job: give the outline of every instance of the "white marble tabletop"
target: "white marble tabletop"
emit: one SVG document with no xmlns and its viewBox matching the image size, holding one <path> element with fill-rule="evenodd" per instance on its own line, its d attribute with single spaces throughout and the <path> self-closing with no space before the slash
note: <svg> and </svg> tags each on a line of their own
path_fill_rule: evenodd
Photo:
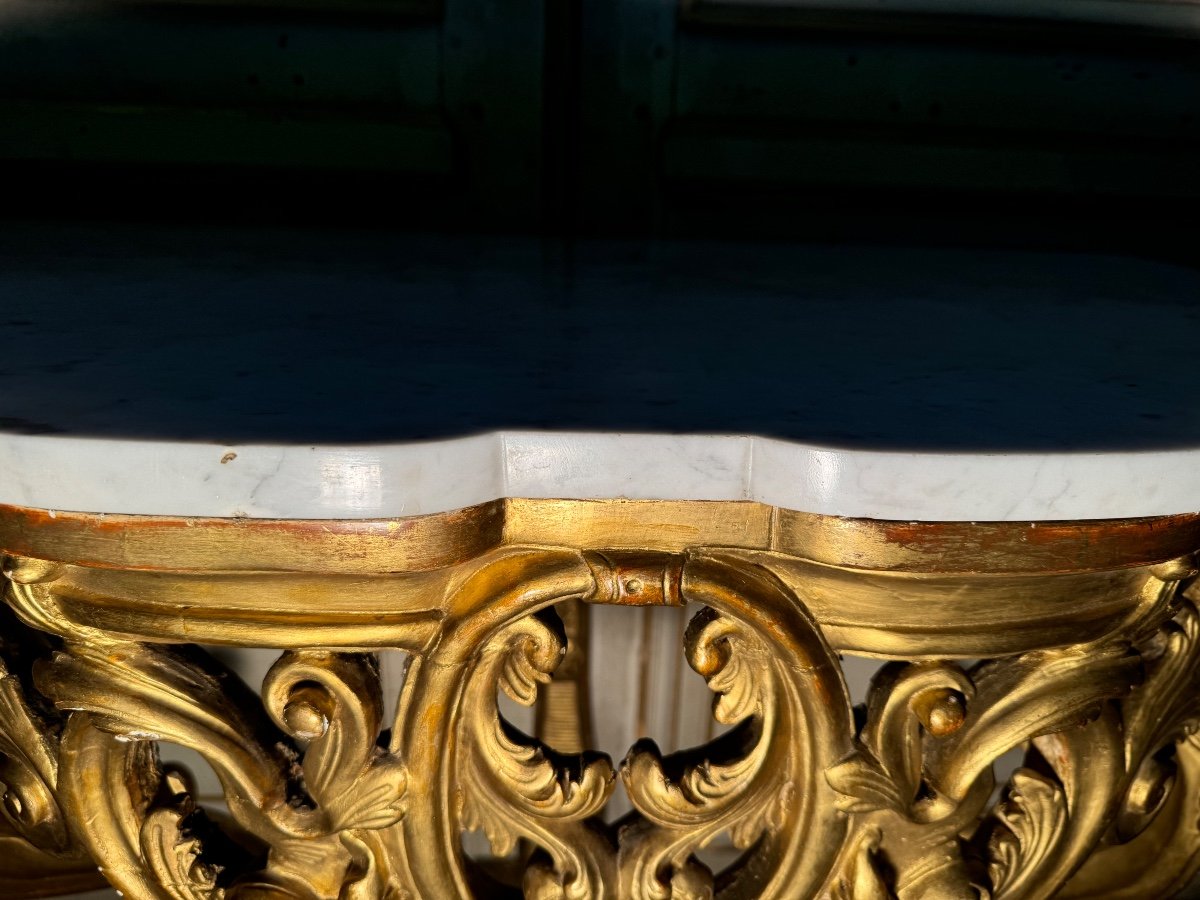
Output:
<svg viewBox="0 0 1200 900">
<path fill-rule="evenodd" d="M 809 512 L 903 520 L 1040 520 L 1132 517 L 1200 511 L 1199 275 L 1183 267 L 1120 257 L 842 246 L 562 243 L 366 234 L 9 224 L 0 227 L 0 502 L 62 510 L 201 516 L 361 518 L 426 514 L 509 496 L 574 498 L 749 499 Z"/>
</svg>

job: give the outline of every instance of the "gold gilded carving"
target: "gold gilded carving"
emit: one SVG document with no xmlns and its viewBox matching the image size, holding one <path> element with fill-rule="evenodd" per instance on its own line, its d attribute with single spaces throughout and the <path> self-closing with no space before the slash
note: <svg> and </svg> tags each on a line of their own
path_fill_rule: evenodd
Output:
<svg viewBox="0 0 1200 900">
<path fill-rule="evenodd" d="M 1027 769 L 1020 769 L 1012 777 L 1007 798 L 994 813 L 1001 827 L 996 831 L 988 848 L 988 872 L 995 897 L 1017 896 L 1032 884 L 1031 875 L 1043 867 L 1059 835 L 1065 830 L 1067 819 L 1066 801 L 1061 788 L 1053 780 Z"/>
<path fill-rule="evenodd" d="M 38 656 L 50 651 L 44 637 L 19 625 L 8 612 L 0 620 L 0 783 L 3 787 L 2 817 L 0 824 L 0 893 L 13 896 L 48 896 L 93 888 L 103 884 L 90 858 L 77 843 L 56 795 L 59 779 L 58 724 L 52 710 L 43 707 L 42 698 L 29 688 L 30 666 Z"/>
<path fill-rule="evenodd" d="M 682 558 L 676 555 L 651 552 L 610 551 L 606 553 L 593 553 L 586 555 L 597 583 L 588 599 L 592 602 L 632 606 L 682 606 L 685 602 L 682 592 Z"/>
<path fill-rule="evenodd" d="M 37 579 L 44 568 L 58 568 L 53 590 L 33 590 L 13 603 L 36 628 L 74 635 L 91 630 L 136 641 L 231 643 L 288 649 L 303 646 L 422 649 L 435 641 L 457 586 L 492 559 L 527 547 L 588 548 L 601 578 L 609 563 L 631 565 L 715 545 L 766 566 L 801 596 L 835 650 L 891 658 L 992 657 L 1102 638 L 1134 618 L 1145 621 L 1143 589 L 1168 560 L 1189 567 L 1188 553 L 1200 544 L 1200 514 L 1121 522 L 1021 523 L 891 523 L 794 513 L 745 502 L 568 501 L 512 499 L 462 511 L 397 521 L 292 522 L 103 516 L 0 507 L 0 547 Z M 634 578 L 642 588 L 679 602 L 668 571 L 656 578 Z"/>
<path fill-rule="evenodd" d="M 922 541 L 942 542 L 958 531 L 767 514 L 757 504 L 668 505 L 668 530 L 652 540 L 644 526 L 655 504 L 507 502 L 418 526 L 366 528 L 362 554 L 327 565 L 321 557 L 355 546 L 354 526 L 333 534 L 271 522 L 263 544 L 236 551 L 246 568 L 204 562 L 231 526 L 188 525 L 184 563 L 172 571 L 155 534 L 143 534 L 119 552 L 89 533 L 81 516 L 39 531 L 32 515 L 3 526 L 8 602 L 28 626 L 57 637 L 44 641 L 14 622 L 0 648 L 0 776 L 5 792 L 0 883 L 26 896 L 86 887 L 94 870 L 137 900 L 432 900 L 516 896 L 560 900 L 929 900 L 1169 897 L 1200 867 L 1200 617 L 1191 587 L 1195 545 L 1137 524 L 1053 526 L 1047 539 L 989 524 L 974 540 L 1001 548 L 984 564 L 961 552 L 939 571 Z M 681 651 L 712 692 L 716 739 L 666 756 L 646 736 L 617 764 L 590 748 L 584 672 L 573 640 L 586 632 L 581 603 L 626 606 L 697 604 Z M 187 639 L 276 647 L 283 651 L 258 690 L 252 690 Z M 853 649 L 887 657 L 861 709 L 853 711 L 838 656 Z M 199 796 L 188 772 L 158 761 L 160 742 L 199 752 L 221 785 L 217 805 Z M 375 650 L 394 646 L 412 653 L 400 697 L 384 698 Z M 522 733 L 502 715 L 498 693 L 539 710 L 539 738 Z M 260 566 L 288 533 L 314 551 L 304 566 Z M 710 870 L 703 849 L 726 839 L 741 855 Z M 1011 750 L 1024 751 L 1024 762 L 998 787 L 995 762 Z M 633 810 L 615 823 L 603 816 L 614 791 L 625 792 Z M 476 860 L 463 849 L 465 832 L 485 835 L 492 857 Z M 422 540 L 442 540 L 473 523 L 478 533 L 438 552 Z M 697 547 L 697 537 L 725 535 L 728 546 Z M 118 554 L 138 554 L 145 568 L 121 564 Z M 1086 546 L 1075 558 L 1054 540 Z M 1161 526 L 1189 530 L 1191 519 Z"/>
<path fill-rule="evenodd" d="M 565 649 L 565 638 L 555 619 L 537 614 L 516 621 L 499 634 L 483 650 L 482 664 L 470 677 L 462 713 L 466 727 L 457 776 L 461 820 L 466 829 L 483 829 L 497 855 L 506 855 L 515 848 L 518 837 L 530 840 L 546 853 L 545 862 L 537 862 L 528 870 L 524 881 L 527 892 L 538 897 L 561 897 L 580 900 L 601 895 L 611 878 L 611 857 L 600 834 L 589 834 L 583 822 L 602 811 L 615 784 L 612 763 L 605 755 L 588 752 L 572 755 L 561 754 L 518 732 L 502 719 L 496 705 L 496 685 L 520 704 L 534 705 L 540 685 L 547 683 Z"/>
<path fill-rule="evenodd" d="M 749 852 L 725 878 L 721 896 L 750 898 L 790 892 L 806 897 L 818 888 L 838 848 L 845 823 L 821 774 L 849 749 L 850 708 L 836 658 L 801 602 L 770 572 L 717 555 L 690 556 L 682 571 L 682 592 L 686 598 L 706 605 L 690 626 L 686 640 L 687 659 L 715 693 L 713 717 L 733 729 L 712 744 L 663 759 L 653 741 L 636 744 L 622 766 L 623 783 L 640 816 L 622 829 L 620 844 L 623 894 L 641 900 L 706 898 L 718 890 L 714 877 L 692 854 L 727 829 L 735 846 Z"/>
<path fill-rule="evenodd" d="M 501 853 L 521 837 L 539 843 L 546 855 L 533 858 L 526 875 L 531 897 L 603 897 L 611 877 L 607 836 L 587 819 L 603 803 L 612 784 L 611 763 L 596 754 L 559 754 L 502 722 L 496 706 L 496 690 L 501 688 L 520 703 L 531 703 L 562 657 L 564 634 L 552 611 L 541 612 L 558 601 L 582 598 L 595 588 L 592 573 L 580 552 L 524 549 L 495 555 L 461 582 L 446 601 L 447 618 L 437 644 L 411 662 L 399 703 L 390 749 L 405 759 L 410 775 L 408 812 L 400 826 L 386 835 L 396 867 L 395 888 L 420 898 L 485 896 L 498 890 L 487 873 L 464 860 L 460 837 L 464 827 L 480 827 Z"/>
<path fill-rule="evenodd" d="M 382 896 L 370 834 L 395 823 L 402 815 L 407 776 L 400 762 L 376 746 L 382 712 L 374 659 L 364 654 L 301 651 L 282 655 L 264 684 L 265 706 L 210 658 L 187 649 L 116 644 L 72 648 L 55 654 L 38 671 L 37 686 L 69 715 L 61 746 L 60 797 L 72 821 L 90 823 L 80 834 L 105 875 L 129 897 L 271 896 L 337 898 L 352 886 L 359 896 Z M 242 846 L 232 853 L 228 836 L 210 847 L 203 835 L 218 832 L 194 804 L 185 777 L 159 768 L 153 746 L 156 741 L 167 741 L 199 752 L 215 772 Z"/>
</svg>

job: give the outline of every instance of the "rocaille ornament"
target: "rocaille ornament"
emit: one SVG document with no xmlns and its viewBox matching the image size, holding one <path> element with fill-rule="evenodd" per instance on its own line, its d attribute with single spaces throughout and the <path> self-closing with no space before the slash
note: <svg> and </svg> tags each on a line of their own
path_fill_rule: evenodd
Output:
<svg viewBox="0 0 1200 900">
<path fill-rule="evenodd" d="M 94 887 L 104 879 L 135 900 L 449 900 L 453 898 L 930 900 L 1169 897 L 1195 875 L 1200 858 L 1200 613 L 1190 587 L 1200 532 L 1197 517 L 1081 523 L 1010 524 L 897 524 L 801 515 L 748 503 L 511 500 L 419 520 L 336 523 L 164 519 L 0 510 L 0 542 L 12 611 L 0 649 L 0 781 L 4 787 L 0 886 L 6 896 L 48 896 Z M 581 670 L 587 646 L 570 646 L 579 604 L 699 606 L 681 650 L 713 694 L 712 715 L 724 730 L 711 743 L 666 756 L 645 736 L 618 763 L 588 748 L 586 691 L 551 694 L 545 686 Z M 273 647 L 281 652 L 257 693 L 195 644 Z M 185 770 L 158 762 L 159 741 L 196 750 L 218 776 L 225 803 L 206 809 Z M 840 668 L 843 652 L 883 658 L 864 707 L 854 710 Z M 383 697 L 376 652 L 392 647 L 412 654 L 400 697 Z M 539 738 L 518 731 L 499 712 L 498 692 L 539 707 Z M 742 854 L 722 872 L 706 867 L 698 851 L 725 835 Z M 494 852 L 491 864 L 463 852 L 464 831 L 481 831 Z M 625 791 L 633 811 L 612 824 L 602 814 L 615 790 Z M 994 762 L 1016 748 L 1025 760 L 999 785 Z"/>
</svg>

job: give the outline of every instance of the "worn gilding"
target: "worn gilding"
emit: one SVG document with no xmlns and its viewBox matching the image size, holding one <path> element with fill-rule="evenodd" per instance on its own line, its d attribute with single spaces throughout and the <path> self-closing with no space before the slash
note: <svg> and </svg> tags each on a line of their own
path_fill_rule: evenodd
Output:
<svg viewBox="0 0 1200 900">
<path fill-rule="evenodd" d="M 27 896 L 81 889 L 101 876 L 131 898 L 339 900 L 498 897 L 655 900 L 705 898 L 835 898 L 839 900 L 1170 896 L 1200 868 L 1197 726 L 1200 715 L 1200 617 L 1192 590 L 1200 517 L 1068 523 L 899 523 L 812 516 L 747 503 L 509 500 L 421 519 L 353 522 L 170 519 L 0 509 L 0 544 L 12 612 L 0 650 L 0 782 L 5 786 L 0 885 Z M 646 734 L 618 762 L 588 746 L 586 605 L 681 606 L 699 608 L 680 651 L 710 688 L 719 736 L 707 744 L 668 755 Z M 281 653 L 259 692 L 244 684 L 195 643 L 274 647 Z M 158 763 L 155 745 L 165 741 L 197 751 L 219 777 L 223 808 L 206 808 L 185 771 Z M 840 668 L 847 651 L 887 659 L 855 713 Z M 392 647 L 413 654 L 400 696 L 384 697 L 375 651 Z M 524 735 L 504 720 L 497 692 L 537 709 L 538 736 Z M 702 847 L 727 838 L 742 854 L 720 872 L 700 861 Z M 484 834 L 495 858 L 482 862 L 463 852 L 464 831 Z M 1017 748 L 1025 763 L 997 785 L 995 760 Z M 617 789 L 633 804 L 629 815 L 609 823 L 603 812 Z"/>
</svg>

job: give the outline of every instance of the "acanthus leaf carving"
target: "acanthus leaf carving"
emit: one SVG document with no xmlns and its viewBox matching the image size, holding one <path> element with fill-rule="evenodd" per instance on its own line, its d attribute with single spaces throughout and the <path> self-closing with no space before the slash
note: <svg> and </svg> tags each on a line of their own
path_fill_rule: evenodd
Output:
<svg viewBox="0 0 1200 900">
<path fill-rule="evenodd" d="M 179 773 L 166 772 L 163 779 L 163 793 L 168 795 L 161 804 L 154 807 L 146 814 L 140 829 L 140 845 L 143 858 L 157 885 L 173 900 L 221 900 L 225 895 L 224 887 L 216 883 L 220 869 L 202 858 L 202 840 L 192 831 L 191 822 L 201 814 L 193 799 L 191 787 Z"/>
<path fill-rule="evenodd" d="M 934 789 L 928 765 L 937 745 L 952 738 L 966 723 L 975 695 L 975 686 L 961 668 L 951 663 L 888 663 L 876 675 L 871 684 L 863 726 L 855 742 L 855 751 L 824 774 L 838 794 L 837 807 L 854 817 L 850 835 L 872 836 L 868 843 L 848 841 L 833 881 L 842 894 L 892 892 L 902 900 L 926 896 L 980 897 L 959 847 L 959 834 L 970 829 L 985 804 L 991 788 L 990 778 L 981 778 L 960 798 L 947 797 Z M 874 861 L 886 853 L 890 863 L 889 883 L 885 884 Z"/>
<path fill-rule="evenodd" d="M 687 558 L 682 569 L 682 595 L 706 606 L 690 623 L 685 639 L 686 659 L 714 692 L 713 717 L 731 730 L 706 746 L 663 757 L 651 741 L 637 743 L 621 767 L 626 790 L 639 816 L 622 827 L 619 851 L 623 890 L 637 900 L 721 897 L 752 897 L 788 886 L 800 894 L 823 878 L 822 859 L 833 864 L 843 827 L 830 803 L 816 799 L 829 788 L 816 775 L 848 750 L 849 705 L 835 658 L 797 597 L 765 571 L 715 554 Z M 747 855 L 719 880 L 693 855 L 724 830 Z M 811 854 L 805 867 L 799 865 L 803 847 Z"/>
<path fill-rule="evenodd" d="M 20 623 L 8 609 L 0 608 L 0 787 L 3 791 L 3 817 L 0 821 L 0 893 L 45 895 L 93 889 L 103 883 L 94 863 L 78 841 L 58 798 L 60 721 L 54 709 L 32 687 L 32 665 L 51 648 L 45 636 Z M 5 572 L 31 580 L 54 579 L 61 567 L 51 564 L 24 565 L 10 557 L 4 561 Z"/>
<path fill-rule="evenodd" d="M 975 688 L 965 673 L 955 665 L 889 663 L 873 678 L 865 723 L 857 742 L 857 749 L 850 757 L 826 771 L 826 778 L 839 793 L 838 808 L 851 813 L 866 813 L 877 810 L 889 810 L 913 821 L 928 821 L 948 814 L 947 804 L 937 804 L 934 797 L 922 793 L 927 786 L 923 767 L 927 736 L 937 741 L 949 737 L 963 726 L 969 701 Z"/>
<path fill-rule="evenodd" d="M 544 579 L 524 595 L 511 591 L 490 607 L 472 595 L 413 665 L 418 688 L 409 688 L 433 745 L 421 747 L 422 723 L 397 723 L 401 739 L 382 740 L 383 704 L 374 654 L 317 649 L 285 651 L 265 681 L 261 702 L 199 651 L 83 636 L 72 639 L 40 669 L 37 682 L 66 716 L 63 734 L 8 667 L 0 671 L 0 721 L 15 723 L 0 739 L 2 781 L 29 808 L 20 772 L 30 772 L 72 821 L 93 815 L 91 848 L 108 874 L 138 900 L 293 898 L 297 900 L 413 900 L 421 894 L 406 855 L 419 840 L 441 841 L 441 830 L 409 830 L 413 791 L 426 800 L 421 822 L 442 816 L 455 840 L 463 827 L 483 829 L 497 854 L 521 851 L 520 890 L 537 900 L 739 900 L 781 896 L 846 900 L 988 897 L 1021 900 L 1049 897 L 1077 872 L 1095 884 L 1087 859 L 1132 859 L 1117 853 L 1168 833 L 1161 820 L 1196 815 L 1176 792 L 1194 789 L 1198 767 L 1189 737 L 1200 714 L 1200 618 L 1189 602 L 1157 633 L 1134 629 L 1091 643 L 992 659 L 966 672 L 950 661 L 893 662 L 878 675 L 856 734 L 836 656 L 799 596 L 764 565 L 720 550 L 666 560 L 663 596 L 703 604 L 686 637 L 687 659 L 714 692 L 713 718 L 729 730 L 704 746 L 664 756 L 649 739 L 635 743 L 620 771 L 636 811 L 612 829 L 600 819 L 617 777 L 607 757 L 587 751 L 565 754 L 511 726 L 498 712 L 496 691 L 533 705 L 562 658 L 565 638 L 550 606 L 560 598 L 588 597 L 585 572 L 568 553 L 534 550 L 506 571 Z M 233 822 L 207 823 L 187 779 L 158 765 L 153 748 L 161 740 L 192 747 L 209 759 L 227 795 Z M 490 883 L 457 844 L 427 854 L 457 869 L 432 896 L 486 895 Z M 1018 746 L 1028 754 L 997 808 L 988 810 L 996 757 Z M 725 832 L 743 854 L 722 872 L 708 869 L 698 852 Z M 407 767 L 410 749 L 423 753 L 431 787 Z M 656 556 L 640 556 L 637 577 L 653 577 Z M 27 835 L 51 845 L 53 833 L 30 828 Z M 1172 850 L 1189 867 L 1195 852 Z"/>
<path fill-rule="evenodd" d="M 1062 894 L 1072 897 L 1094 895 L 1124 900 L 1152 895 L 1167 896 L 1185 885 L 1200 868 L 1196 826 L 1195 787 L 1197 780 L 1197 754 L 1192 743 L 1200 708 L 1195 698 L 1200 687 L 1200 618 L 1196 582 L 1185 583 L 1174 606 L 1177 615 L 1151 632 L 1146 632 L 1139 644 L 1147 675 L 1139 689 L 1120 701 L 1116 734 L 1109 740 L 1118 746 L 1104 752 L 1117 758 L 1120 766 L 1098 767 L 1095 740 L 1089 743 L 1067 733 L 1037 741 L 1049 761 L 1068 754 L 1077 764 L 1065 768 L 1068 793 L 1073 789 L 1091 799 L 1100 794 L 1108 800 L 1107 841 L 1098 849 L 1084 838 L 1076 840 L 1076 866 L 1081 868 Z M 1128 872 L 1140 873 L 1140 879 L 1131 882 Z M 1068 833 L 1075 836 L 1080 829 L 1073 823 Z"/>
<path fill-rule="evenodd" d="M 1143 653 L 1148 668 L 1143 689 L 1122 704 L 1122 713 L 1126 726 L 1126 755 L 1130 768 L 1134 769 L 1149 754 L 1194 732 L 1200 719 L 1200 612 L 1192 600 L 1184 600 L 1175 618 L 1162 626 Z"/>
<path fill-rule="evenodd" d="M 465 828 L 483 830 L 497 855 L 506 855 L 520 838 L 528 838 L 547 853 L 549 865 L 534 866 L 526 880 L 538 895 L 584 900 L 598 896 L 606 880 L 605 839 L 587 826 L 587 820 L 602 811 L 614 786 L 615 776 L 609 757 L 597 753 L 561 754 L 515 729 L 501 717 L 495 698 L 498 686 L 518 702 L 531 706 L 537 698 L 537 686 L 547 682 L 565 651 L 565 636 L 555 615 L 543 614 L 523 618 L 497 633 L 482 649 L 479 660 L 466 682 L 463 713 L 467 727 L 459 765 L 459 815 Z"/>
<path fill-rule="evenodd" d="M 765 646 L 743 626 L 707 607 L 692 620 L 684 640 L 688 661 L 714 691 L 713 718 L 735 726 L 730 732 L 705 747 L 664 758 L 652 740 L 641 741 L 632 748 L 622 765 L 621 774 L 631 803 L 654 827 L 628 831 L 622 838 L 623 868 L 633 868 L 629 887 L 638 899 L 710 897 L 713 890 L 712 875 L 690 857 L 723 830 L 736 832 L 737 846 L 749 847 L 759 835 L 780 795 L 787 770 L 784 766 L 763 774 L 772 750 L 769 738 L 776 720 L 774 689 Z"/>
<path fill-rule="evenodd" d="M 377 660 L 369 654 L 334 653 L 323 651 L 293 651 L 283 654 L 268 673 L 263 686 L 264 703 L 277 725 L 294 739 L 306 744 L 302 766 L 307 791 L 327 819 L 323 828 L 329 835 L 356 829 L 375 830 L 393 825 L 403 816 L 408 774 L 402 762 L 376 745 L 383 717 Z"/>
<path fill-rule="evenodd" d="M 877 761 L 867 754 L 857 752 L 850 757 L 827 770 L 826 777 L 829 783 L 839 794 L 835 802 L 838 808 L 847 813 L 868 813 L 880 810 L 888 810 L 903 814 L 906 808 L 906 799 L 896 781 Z"/>
<path fill-rule="evenodd" d="M 294 754 L 262 714 L 258 700 L 237 678 L 196 649 L 113 643 L 101 646 L 73 645 L 68 652 L 56 652 L 34 671 L 37 685 L 63 712 L 86 711 L 95 726 L 125 741 L 168 741 L 202 753 L 222 782 L 233 814 L 252 832 L 259 826 L 261 810 L 286 810 L 288 795 L 298 789 L 289 778 Z M 287 825 L 303 831 L 298 821 Z"/>
<path fill-rule="evenodd" d="M 199 651 L 113 644 L 102 647 L 77 647 L 56 654 L 38 671 L 38 682 L 60 707 L 112 737 L 91 752 L 105 754 L 95 765 L 121 770 L 133 745 L 166 740 L 199 752 L 212 767 L 222 785 L 230 814 L 245 834 L 270 850 L 265 869 L 257 873 L 247 859 L 226 880 L 234 897 L 256 889 L 252 884 L 275 885 L 271 890 L 300 898 L 336 898 L 353 860 L 340 838 L 345 831 L 387 828 L 402 816 L 406 777 L 403 765 L 376 746 L 381 716 L 377 669 L 369 655 L 301 651 L 283 655 L 269 674 L 264 689 L 267 710 L 240 682 Z M 212 870 L 202 840 L 187 831 L 184 821 L 195 814 L 187 790 L 164 791 L 148 786 L 142 790 L 148 799 L 128 812 L 112 811 L 112 816 L 138 815 L 141 839 L 123 843 L 97 842 L 92 852 L 123 854 L 109 863 L 114 872 L 144 867 L 150 879 L 127 883 L 127 893 L 144 894 L 149 884 L 179 900 L 218 894 L 217 888 L 196 877 Z M 86 779 L 87 772 L 71 768 L 72 779 Z M 278 721 L 279 731 L 266 716 L 266 710 Z"/>
<path fill-rule="evenodd" d="M 840 794 L 839 807 L 858 818 L 858 828 L 877 827 L 894 869 L 895 889 L 901 900 L 934 889 L 984 897 L 988 889 L 975 883 L 958 837 L 976 830 L 984 814 L 993 783 L 992 762 L 1007 750 L 1048 735 L 1058 735 L 1112 712 L 1111 700 L 1127 695 L 1141 678 L 1141 660 L 1128 644 L 1115 641 L 1100 645 L 1033 652 L 983 664 L 968 674 L 948 664 L 888 664 L 874 679 L 858 750 L 826 773 Z M 1010 828 L 992 844 L 993 872 L 1010 883 L 1025 883 L 1020 871 L 1042 872 L 1053 866 L 1069 866 L 1073 851 L 1064 841 L 1066 828 L 1048 828 L 1015 836 Z M 1032 826 L 1043 819 L 1018 817 L 1016 810 L 1029 806 L 1027 816 L 1049 815 L 1041 783 L 1029 782 L 1030 775 L 1017 778 L 1022 788 L 1011 793 L 1012 823 Z M 1105 803 L 1098 803 L 1085 818 L 1100 827 Z M 1097 734 L 1108 726 L 1101 724 L 1091 730 Z M 1063 809 L 1069 808 L 1060 788 Z"/>
<path fill-rule="evenodd" d="M 15 828 L 34 846 L 53 851 L 64 851 L 71 843 L 66 824 L 54 794 L 58 773 L 57 749 L 53 740 L 49 721 L 29 704 L 25 685 L 0 656 L 0 783 L 4 786 L 3 807 L 5 815 Z"/>
<path fill-rule="evenodd" d="M 993 833 L 989 846 L 989 875 L 995 900 L 1019 896 L 1030 874 L 1036 872 L 1042 859 L 1049 854 L 1067 822 L 1066 800 L 1061 787 L 1049 778 L 1027 769 L 1021 769 L 1013 774 L 1007 796 L 994 813 L 1003 827 Z"/>
</svg>

